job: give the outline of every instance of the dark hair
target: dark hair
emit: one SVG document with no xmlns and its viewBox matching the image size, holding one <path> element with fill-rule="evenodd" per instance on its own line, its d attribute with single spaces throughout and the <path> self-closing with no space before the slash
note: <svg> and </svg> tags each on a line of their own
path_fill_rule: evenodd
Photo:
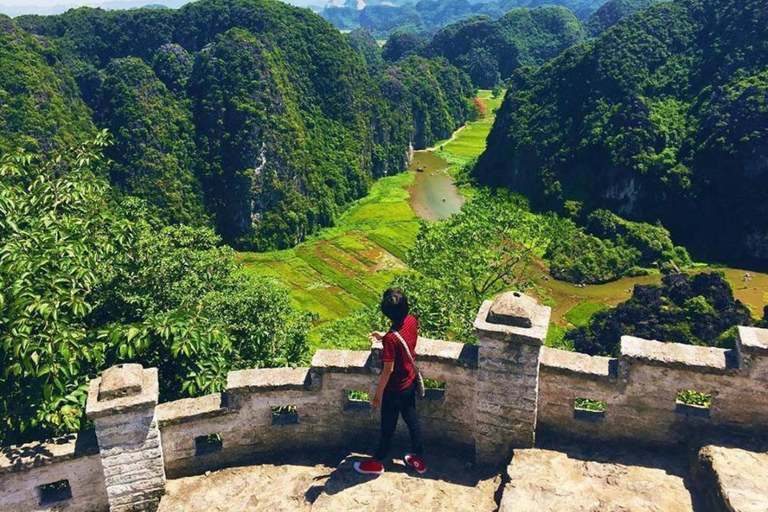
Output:
<svg viewBox="0 0 768 512">
<path fill-rule="evenodd" d="M 403 322 L 409 312 L 409 308 L 407 298 L 401 290 L 389 288 L 385 291 L 380 306 L 381 312 L 396 326 L 400 326 Z"/>
</svg>

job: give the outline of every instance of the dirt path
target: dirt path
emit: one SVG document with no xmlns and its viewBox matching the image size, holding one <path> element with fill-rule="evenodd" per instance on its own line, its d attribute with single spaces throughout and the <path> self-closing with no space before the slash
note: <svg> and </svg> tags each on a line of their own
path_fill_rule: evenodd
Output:
<svg viewBox="0 0 768 512">
<path fill-rule="evenodd" d="M 432 152 L 437 151 L 437 147 L 445 145 L 455 140 L 458 135 L 469 125 L 466 121 L 464 125 L 463 125 L 453 132 L 450 138 L 444 141 L 441 141 L 440 144 L 425 149 L 422 151 L 430 151 Z"/>
</svg>

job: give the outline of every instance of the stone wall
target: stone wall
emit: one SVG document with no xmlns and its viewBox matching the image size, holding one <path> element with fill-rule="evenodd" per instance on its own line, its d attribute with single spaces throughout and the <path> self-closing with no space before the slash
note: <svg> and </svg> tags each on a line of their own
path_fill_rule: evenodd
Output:
<svg viewBox="0 0 768 512">
<path fill-rule="evenodd" d="M 765 431 L 768 424 L 768 330 L 740 326 L 737 347 L 731 350 L 692 346 L 639 339 L 627 336 L 622 337 L 619 358 L 594 357 L 544 347 L 542 351 L 538 419 L 540 429 L 552 433 L 611 439 L 627 439 L 651 443 L 672 443 L 704 435 L 712 431 L 757 432 Z M 711 408 L 686 405 L 676 400 L 678 391 L 691 390 L 711 395 Z M 577 397 L 606 402 L 604 414 L 576 409 L 574 401 Z"/>
<path fill-rule="evenodd" d="M 17 512 L 57 510 L 65 506 L 68 511 L 77 512 L 108 511 L 108 502 L 98 447 L 94 435 L 72 435 L 48 442 L 27 444 L 19 446 L 4 448 L 0 454 L 0 510 Z M 63 484 L 50 486 L 58 482 Z"/>
<path fill-rule="evenodd" d="M 378 436 L 378 412 L 373 410 L 369 403 L 349 400 L 348 391 L 363 391 L 373 393 L 381 370 L 380 345 L 370 351 L 318 350 L 310 368 L 245 370 L 229 373 L 226 392 L 193 399 L 188 399 L 162 404 L 157 408 L 167 472 L 171 476 L 195 473 L 245 460 L 263 457 L 279 450 L 345 448 L 372 451 Z M 424 377 L 445 382 L 444 393 L 431 393 L 419 406 L 426 441 L 455 450 L 463 450 L 470 455 L 474 445 L 474 437 L 477 351 L 475 347 L 421 338 L 418 343 L 417 356 Z M 272 407 L 295 406 L 296 414 L 276 415 Z M 405 436 L 405 428 L 400 424 L 399 436 Z"/>
<path fill-rule="evenodd" d="M 511 448 L 534 445 L 536 433 L 603 439 L 622 439 L 650 443 L 671 443 L 713 430 L 763 433 L 768 425 L 768 330 L 742 327 L 734 350 L 689 346 L 623 337 L 619 358 L 595 357 L 543 347 L 551 312 L 522 294 L 510 293 L 483 304 L 475 323 L 479 347 L 420 338 L 416 357 L 425 378 L 444 382 L 445 391 L 432 391 L 418 405 L 428 446 L 446 449 L 483 464 L 506 464 Z M 251 461 L 268 460 L 274 452 L 338 448 L 372 452 L 378 437 L 378 414 L 368 403 L 350 399 L 349 391 L 373 392 L 382 368 L 380 343 L 368 351 L 319 350 L 308 367 L 231 371 L 225 392 L 158 405 L 157 370 L 127 364 L 114 367 L 92 381 L 86 411 L 95 424 L 95 436 L 74 436 L 54 442 L 5 448 L 0 463 L 0 510 L 153 510 L 164 490 L 166 476 L 175 477 Z M 711 408 L 679 404 L 675 397 L 683 389 L 711 394 Z M 589 411 L 575 406 L 577 397 L 604 402 L 605 411 Z M 397 434 L 405 441 L 407 431 L 402 423 Z"/>
</svg>

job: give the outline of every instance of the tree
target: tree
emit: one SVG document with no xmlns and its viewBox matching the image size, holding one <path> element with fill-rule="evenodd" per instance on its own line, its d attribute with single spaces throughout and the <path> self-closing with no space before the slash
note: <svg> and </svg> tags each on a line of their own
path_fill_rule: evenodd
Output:
<svg viewBox="0 0 768 512">
<path fill-rule="evenodd" d="M 87 390 L 88 378 L 102 365 L 105 355 L 102 343 L 93 343 L 93 333 L 88 330 L 87 318 L 94 307 L 92 292 L 104 278 L 116 256 L 123 251 L 133 234 L 130 224 L 115 217 L 108 205 L 108 184 L 96 177 L 95 170 L 102 162 L 99 151 L 106 145 L 106 134 L 102 132 L 93 142 L 60 153 L 49 159 L 22 152 L 5 155 L 0 164 L 0 370 L 0 386 L 4 390 L 0 399 L 0 440 L 5 444 L 47 433 L 57 434 L 77 429 Z"/>
<path fill-rule="evenodd" d="M 101 149 L 107 144 L 103 131 L 96 140 L 45 158 L 21 152 L 4 156 L 0 165 L 0 332 L 0 419 L 0 443 L 7 444 L 74 431 L 80 428 L 88 381 L 115 363 L 134 362 L 159 368 L 162 400 L 219 391 L 226 385 L 226 373 L 232 369 L 293 364 L 305 358 L 309 315 L 293 309 L 287 290 L 271 282 L 257 281 L 243 274 L 231 248 L 220 246 L 221 239 L 210 229 L 185 226 L 152 227 L 144 200 L 123 197 L 117 202 L 103 177 Z"/>
<path fill-rule="evenodd" d="M 408 254 L 408 261 L 413 270 L 395 282 L 406 291 L 413 303 L 423 328 L 428 334 L 469 341 L 473 339 L 471 326 L 477 311 L 483 300 L 509 288 L 524 288 L 529 285 L 534 257 L 542 252 L 560 224 L 554 216 L 538 216 L 530 213 L 524 199 L 505 192 L 496 193 L 486 190 L 462 208 L 461 212 L 442 222 L 422 225 L 414 247 Z"/>
</svg>

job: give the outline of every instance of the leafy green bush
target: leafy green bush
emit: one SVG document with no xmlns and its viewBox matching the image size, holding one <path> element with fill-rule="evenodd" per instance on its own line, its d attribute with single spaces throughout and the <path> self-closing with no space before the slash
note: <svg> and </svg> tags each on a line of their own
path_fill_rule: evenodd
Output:
<svg viewBox="0 0 768 512">
<path fill-rule="evenodd" d="M 45 158 L 21 153 L 4 156 L 0 165 L 0 358 L 0 419 L 0 444 L 16 443 L 77 430 L 80 426 L 89 381 L 109 366 L 128 361 L 159 368 L 162 400 L 223 390 L 228 370 L 246 367 L 275 366 L 298 362 L 305 357 L 309 315 L 294 310 L 287 291 L 271 283 L 252 280 L 241 273 L 231 249 L 220 246 L 220 238 L 209 229 L 178 226 L 156 229 L 146 220 L 146 203 L 129 198 L 116 205 L 104 180 L 100 178 L 106 136 L 102 133 L 95 141 Z"/>
<path fill-rule="evenodd" d="M 413 310 L 420 321 L 420 328 L 425 335 L 468 342 L 477 341 L 471 325 L 483 300 L 511 287 L 524 288 L 528 286 L 533 269 L 532 264 L 534 257 L 543 253 L 543 249 L 560 225 L 556 217 L 531 214 L 524 199 L 512 194 L 482 190 L 470 201 L 463 206 L 461 212 L 440 223 L 423 223 L 414 247 L 408 254 L 407 260 L 413 270 L 395 280 L 395 284 L 406 292 Z"/>
<path fill-rule="evenodd" d="M 691 265 L 691 260 L 684 248 L 673 245 L 669 232 L 661 226 L 628 221 L 607 210 L 599 209 L 589 214 L 584 222 L 585 227 L 583 231 L 574 224 L 565 223 L 567 228 L 561 231 L 561 236 L 555 239 L 548 247 L 547 256 L 550 261 L 550 271 L 556 278 L 576 283 L 601 283 L 617 279 L 623 276 L 635 276 L 649 274 L 648 267 L 655 267 L 675 273 Z"/>
<path fill-rule="evenodd" d="M 680 390 L 676 396 L 676 402 L 684 404 L 707 408 L 711 407 L 712 396 L 711 394 L 701 393 L 694 390 Z"/>
<path fill-rule="evenodd" d="M 742 303 L 734 298 L 730 285 L 720 273 L 702 273 L 693 275 L 677 274 L 665 276 L 661 285 L 636 285 L 631 298 L 614 308 L 600 312 L 594 315 L 588 325 L 569 331 L 565 338 L 571 342 L 577 351 L 595 355 L 605 355 L 618 356 L 621 335 L 630 335 L 648 339 L 697 345 L 726 347 L 732 346 L 734 333 L 732 328 L 737 325 L 751 325 L 753 321 L 749 309 Z"/>
</svg>

